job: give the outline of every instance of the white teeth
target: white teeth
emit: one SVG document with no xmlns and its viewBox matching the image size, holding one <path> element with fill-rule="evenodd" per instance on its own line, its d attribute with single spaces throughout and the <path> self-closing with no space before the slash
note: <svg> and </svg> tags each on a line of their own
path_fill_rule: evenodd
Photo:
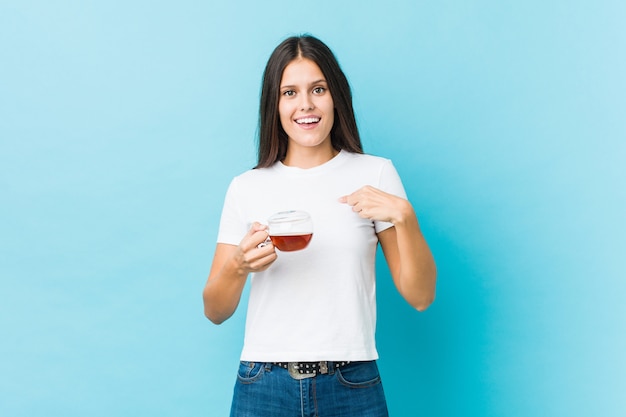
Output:
<svg viewBox="0 0 626 417">
<path fill-rule="evenodd" d="M 320 118 L 316 118 L 310 117 L 312 118 L 305 118 L 296 120 L 296 123 L 301 124 L 306 124 L 315 123 L 319 122 Z"/>
</svg>

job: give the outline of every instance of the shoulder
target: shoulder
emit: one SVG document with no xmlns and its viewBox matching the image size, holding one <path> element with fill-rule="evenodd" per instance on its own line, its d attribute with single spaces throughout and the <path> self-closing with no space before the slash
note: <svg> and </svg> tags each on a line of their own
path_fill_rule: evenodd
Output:
<svg viewBox="0 0 626 417">
<path fill-rule="evenodd" d="M 346 158 L 351 164 L 372 169 L 375 168 L 382 168 L 386 166 L 392 165 L 392 161 L 390 159 L 370 154 L 362 154 L 346 152 Z"/>
<path fill-rule="evenodd" d="M 268 168 L 252 169 L 242 172 L 231 179 L 226 192 L 227 199 L 231 200 L 235 200 L 242 204 L 243 201 L 247 201 L 253 196 L 258 196 L 258 193 L 267 190 L 268 186 L 276 183 L 277 177 L 271 167 Z"/>
<path fill-rule="evenodd" d="M 391 190 L 393 194 L 399 195 L 403 195 L 403 186 L 398 172 L 391 159 L 379 156 L 368 154 L 348 154 L 353 161 L 352 165 L 348 163 L 350 172 L 367 180 L 370 184 L 375 186 L 384 190 Z"/>
<path fill-rule="evenodd" d="M 254 168 L 239 174 L 233 178 L 233 182 L 244 183 L 255 182 L 260 181 L 268 177 L 276 174 L 275 165 L 267 168 Z"/>
</svg>

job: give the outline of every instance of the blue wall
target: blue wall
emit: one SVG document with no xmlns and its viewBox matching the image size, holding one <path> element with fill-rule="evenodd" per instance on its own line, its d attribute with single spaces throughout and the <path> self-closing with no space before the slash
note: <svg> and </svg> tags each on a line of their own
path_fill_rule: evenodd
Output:
<svg viewBox="0 0 626 417">
<path fill-rule="evenodd" d="M 327 42 L 335 51 L 352 84 L 366 151 L 394 159 L 440 267 L 437 301 L 425 314 L 412 311 L 397 295 L 382 261 L 379 266 L 379 330 L 380 363 L 392 416 L 622 416 L 626 407 L 625 250 L 626 168 L 626 31 L 622 28 L 626 9 L 622 1 L 412 1 L 222 2 L 184 1 L 175 2 L 123 1 L 2 1 L 0 7 L 0 414 L 4 416 L 223 416 L 227 413 L 243 331 L 244 307 L 223 326 L 212 326 L 202 315 L 201 292 L 211 261 L 222 198 L 230 178 L 254 164 L 258 97 L 262 68 L 275 45 L 291 33 L 311 32 Z"/>
</svg>

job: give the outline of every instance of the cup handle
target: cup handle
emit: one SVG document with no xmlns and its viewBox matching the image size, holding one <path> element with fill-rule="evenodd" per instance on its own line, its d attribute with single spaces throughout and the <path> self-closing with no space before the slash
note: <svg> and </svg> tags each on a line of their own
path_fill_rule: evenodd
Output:
<svg viewBox="0 0 626 417">
<path fill-rule="evenodd" d="M 269 234 L 265 241 L 264 241 L 257 245 L 257 248 L 261 248 L 267 246 L 270 242 L 271 244 L 271 240 L 269 236 Z"/>
</svg>

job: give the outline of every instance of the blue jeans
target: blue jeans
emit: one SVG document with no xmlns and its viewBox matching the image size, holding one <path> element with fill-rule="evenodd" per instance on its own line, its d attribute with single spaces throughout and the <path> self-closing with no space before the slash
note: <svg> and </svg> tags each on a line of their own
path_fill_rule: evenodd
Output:
<svg viewBox="0 0 626 417">
<path fill-rule="evenodd" d="M 292 378 L 287 370 L 269 363 L 262 363 L 242 361 L 239 367 L 230 416 L 235 417 L 388 417 L 386 402 L 378 369 L 375 361 L 354 362 L 337 369 L 329 365 L 329 374 L 319 374 L 314 377 L 298 380 Z"/>
</svg>

